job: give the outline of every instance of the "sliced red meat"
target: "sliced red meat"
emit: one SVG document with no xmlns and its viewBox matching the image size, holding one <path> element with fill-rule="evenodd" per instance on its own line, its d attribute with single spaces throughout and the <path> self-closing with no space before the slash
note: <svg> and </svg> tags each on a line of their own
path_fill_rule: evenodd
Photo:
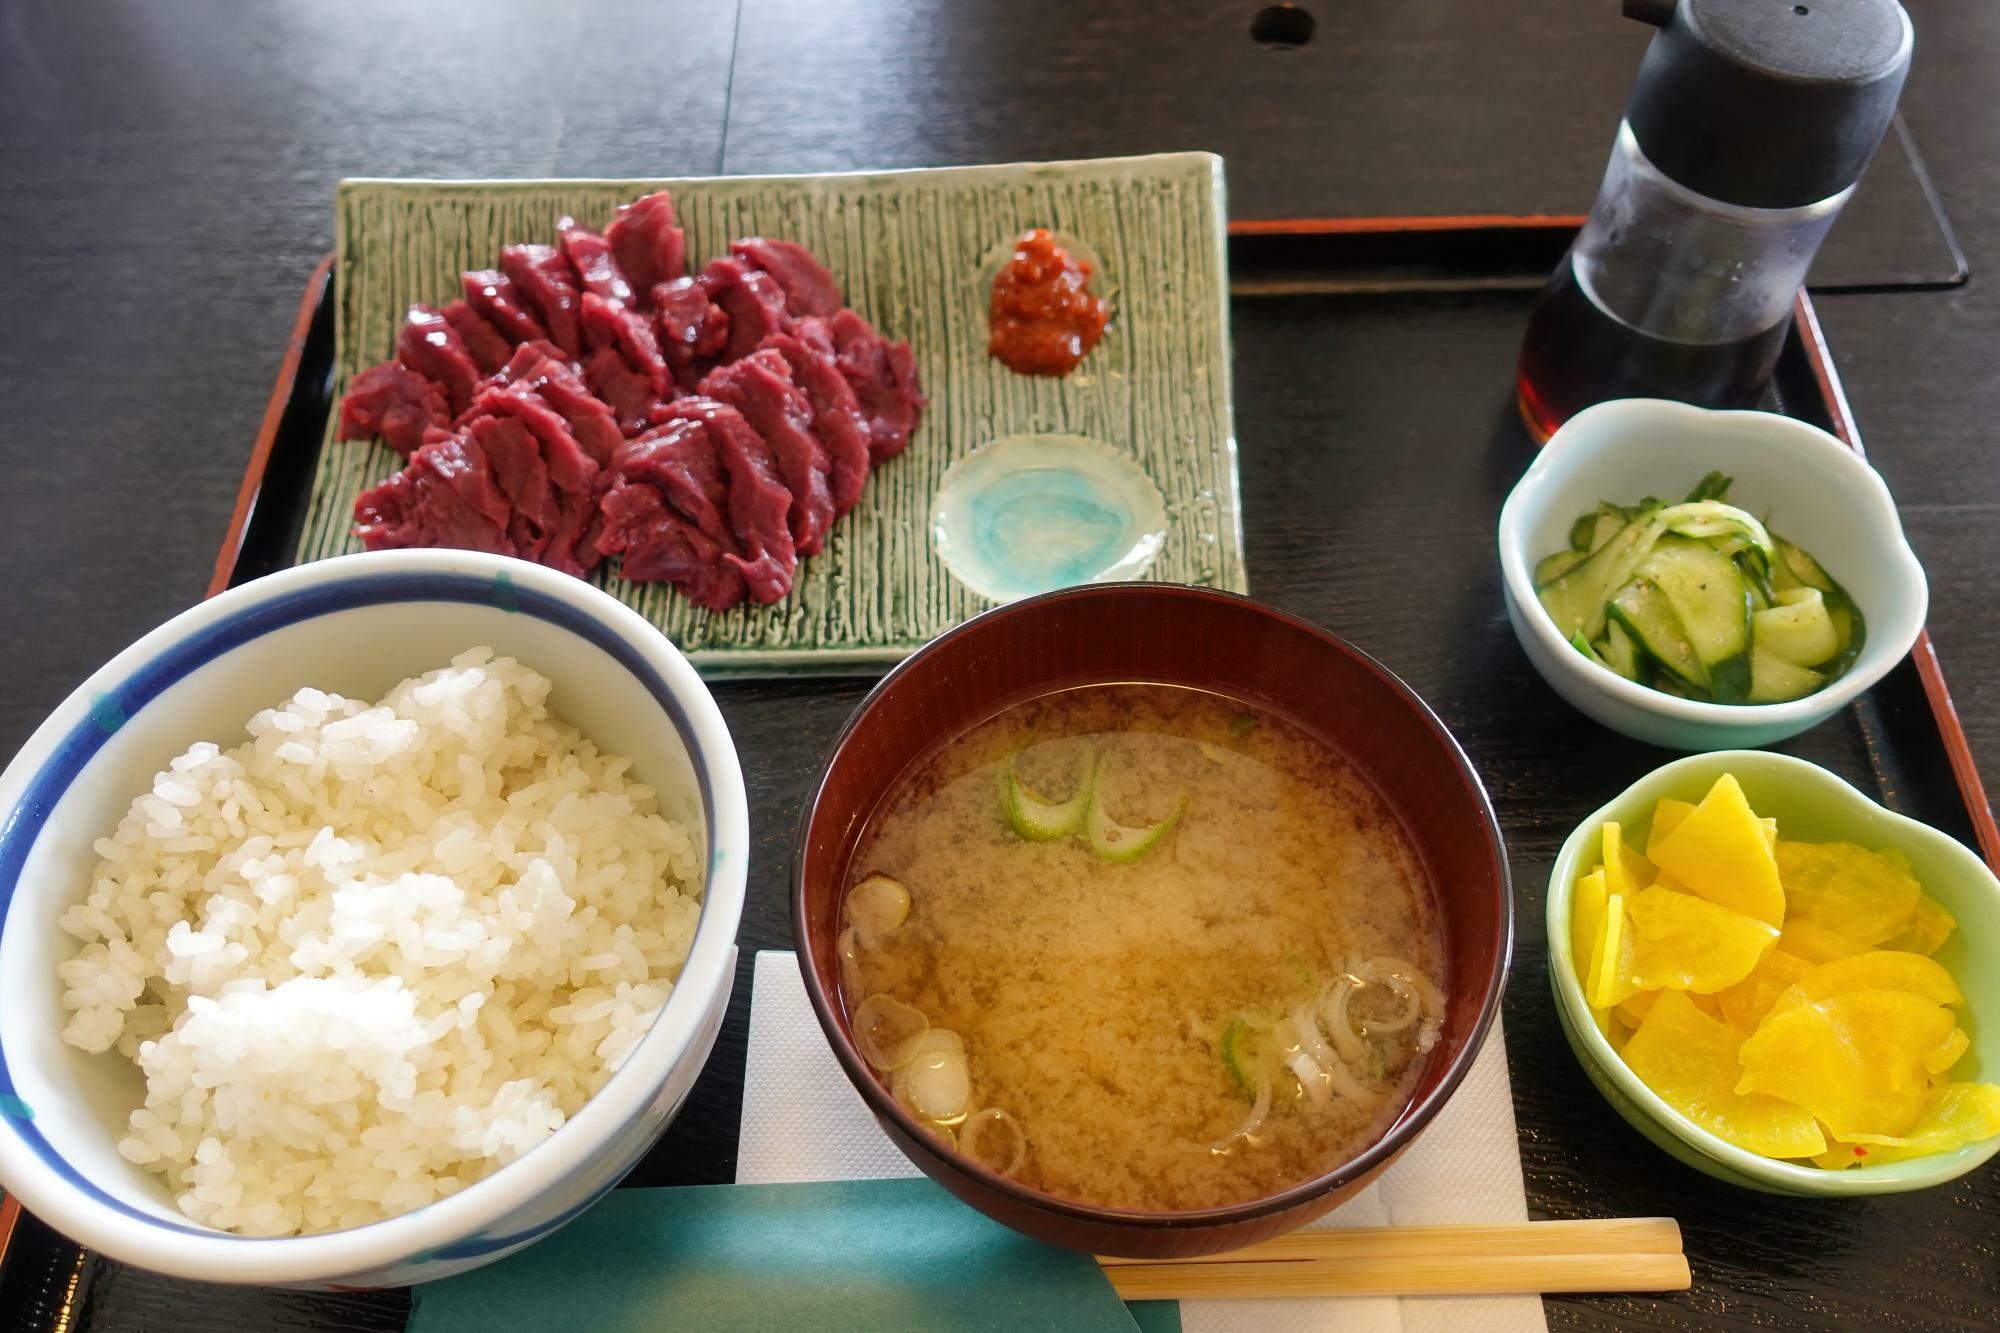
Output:
<svg viewBox="0 0 2000 1333">
<path fill-rule="evenodd" d="M 728 503 L 729 485 L 714 445 L 701 422 L 690 419 L 674 419 L 620 446 L 611 470 L 612 478 L 655 485 L 673 506 L 722 549 L 737 553 L 739 545 L 725 515 Z"/>
<path fill-rule="evenodd" d="M 601 554 L 621 556 L 620 574 L 635 582 L 668 582 L 698 606 L 721 612 L 741 603 L 746 591 L 745 579 L 732 558 L 712 538 L 667 506 L 659 492 L 647 485 L 615 480 L 601 501 L 602 525 L 595 542 Z"/>
<path fill-rule="evenodd" d="M 502 366 L 478 382 L 473 398 L 474 403 L 486 391 L 504 389 L 524 376 L 532 374 L 551 353 L 560 354 L 553 344 L 540 341 L 521 344 L 513 348 Z M 476 415 L 469 406 L 450 423 L 453 430 L 462 429 Z"/>
<path fill-rule="evenodd" d="M 597 542 L 602 553 L 623 555 L 622 573 L 630 579 L 670 581 L 695 603 L 719 611 L 735 605 L 746 596 L 740 548 L 724 514 L 728 501 L 728 482 L 702 422 L 679 418 L 620 446 L 603 503 L 605 522 Z"/>
<path fill-rule="evenodd" d="M 785 306 L 785 293 L 770 275 L 737 257 L 718 257 L 696 279 L 710 298 L 728 317 L 728 336 L 719 358 L 726 363 L 750 354 L 766 336 L 783 330 L 791 321 Z"/>
<path fill-rule="evenodd" d="M 520 381 L 533 390 L 563 417 L 579 445 L 600 467 L 608 467 L 625 436 L 611 410 L 591 392 L 581 375 L 566 362 L 545 357 Z"/>
<path fill-rule="evenodd" d="M 581 374 L 581 352 L 572 353 L 547 340 L 538 340 L 521 344 L 521 348 L 530 348 L 540 353 L 543 357 L 576 374 Z"/>
<path fill-rule="evenodd" d="M 380 436 L 401 455 L 408 457 L 422 445 L 426 427 L 441 426 L 450 420 L 449 405 L 444 390 L 413 370 L 394 362 L 386 362 L 361 371 L 341 400 L 336 438 L 346 441 Z"/>
<path fill-rule="evenodd" d="M 598 494 L 594 491 L 590 496 L 578 497 L 572 502 L 565 502 L 557 530 L 549 538 L 547 551 L 565 553 L 566 559 L 560 563 L 545 556 L 542 563 L 579 576 L 585 576 L 602 562 L 602 555 L 595 544 L 603 523 Z"/>
<path fill-rule="evenodd" d="M 768 273 L 783 293 L 786 311 L 796 317 L 833 315 L 842 305 L 841 293 L 831 274 L 806 247 L 791 241 L 747 236 L 731 244 L 731 252 L 754 267 Z"/>
<path fill-rule="evenodd" d="M 481 388 L 504 388 L 534 373 L 541 363 L 548 360 L 551 352 L 561 352 L 551 343 L 538 341 L 523 343 L 514 348 L 505 365 L 482 383 Z"/>
<path fill-rule="evenodd" d="M 476 270 L 462 273 L 462 283 L 468 304 L 503 336 L 514 343 L 547 338 L 547 330 L 526 307 L 518 290 L 505 274 L 496 270 Z"/>
<path fill-rule="evenodd" d="M 573 456 L 560 458 L 518 418 L 485 417 L 473 422 L 468 431 L 489 461 L 496 484 L 510 502 L 509 536 L 520 556 L 581 577 L 602 560 L 597 545 L 599 471 L 593 463 L 579 469 Z"/>
<path fill-rule="evenodd" d="M 875 465 L 904 450 L 927 402 L 921 391 L 915 361 L 907 342 L 891 343 L 854 311 L 843 309 L 827 321 L 826 330 L 836 350 L 838 368 L 853 389 L 870 432 L 870 457 Z"/>
<path fill-rule="evenodd" d="M 678 383 L 691 388 L 717 361 L 728 340 L 729 322 L 727 314 L 709 298 L 708 290 L 695 278 L 683 278 L 656 286 L 651 294 L 661 349 Z"/>
<path fill-rule="evenodd" d="M 519 420 L 503 417 L 484 417 L 472 423 L 467 430 L 488 461 L 495 484 L 510 503 L 512 513 L 509 527 L 522 520 L 542 532 L 553 530 L 558 520 L 556 493 L 536 440 Z"/>
<path fill-rule="evenodd" d="M 853 390 L 835 364 L 834 348 L 821 320 L 808 318 L 796 321 L 790 333 L 775 334 L 765 340 L 758 351 L 774 350 L 784 358 L 794 383 L 804 392 L 812 407 L 812 431 L 829 455 L 828 483 L 836 518 L 850 510 L 858 501 L 870 470 L 869 434 Z"/>
<path fill-rule="evenodd" d="M 592 292 L 583 295 L 582 313 L 584 332 L 596 348 L 615 348 L 632 369 L 645 377 L 655 396 L 665 399 L 672 391 L 672 380 L 649 321 L 644 315 L 621 302 L 603 298 Z"/>
<path fill-rule="evenodd" d="M 665 405 L 657 414 L 663 421 L 686 420 L 701 422 L 728 479 L 728 519 L 744 556 L 724 558 L 741 571 L 753 600 L 764 603 L 776 602 L 789 592 L 797 556 L 786 521 L 792 497 L 779 478 L 776 463 L 764 441 L 734 408 L 710 399 L 690 397 Z"/>
<path fill-rule="evenodd" d="M 431 427 L 405 469 L 360 496 L 355 505 L 356 533 L 370 550 L 404 547 L 453 547 L 520 556 L 581 577 L 602 560 L 596 548 L 598 468 L 585 457 L 544 441 L 525 418 L 488 414 L 456 434 Z"/>
<path fill-rule="evenodd" d="M 582 448 L 564 420 L 537 392 L 521 382 L 504 389 L 482 390 L 458 425 L 468 428 L 482 418 L 497 417 L 517 419 L 536 440 L 554 485 L 565 491 L 588 489 L 599 467 Z"/>
<path fill-rule="evenodd" d="M 561 416 L 585 453 L 601 467 L 606 466 L 625 435 L 609 408 L 589 389 L 575 363 L 550 342 L 521 343 L 505 366 L 479 383 L 480 394 L 517 385 L 537 395 Z M 453 421 L 454 428 L 462 427 L 484 413 L 475 406 Z"/>
<path fill-rule="evenodd" d="M 621 207 L 605 232 L 613 260 L 636 294 L 647 294 L 655 285 L 681 277 L 685 271 L 685 240 L 668 193 L 662 190 Z"/>
<path fill-rule="evenodd" d="M 564 255 L 553 246 L 525 244 L 505 246 L 500 253 L 500 267 L 539 316 L 550 340 L 570 356 L 579 355 L 583 346 L 580 323 L 580 290 L 577 277 Z"/>
<path fill-rule="evenodd" d="M 465 410 L 474 394 L 481 374 L 460 337 L 440 312 L 425 305 L 412 305 L 398 337 L 398 359 L 405 366 L 444 388 L 449 410 L 455 415 Z"/>
<path fill-rule="evenodd" d="M 581 226 L 571 217 L 563 217 L 557 225 L 563 251 L 580 279 L 583 289 L 607 298 L 632 303 L 635 295 L 630 284 L 618 267 L 605 237 L 593 229 Z"/>
<path fill-rule="evenodd" d="M 793 497 L 787 520 L 797 555 L 809 556 L 821 550 L 835 513 L 828 482 L 829 455 L 811 432 L 811 403 L 792 381 L 784 358 L 777 351 L 763 351 L 717 368 L 700 383 L 699 394 L 733 406 L 765 441 L 777 463 L 779 477 Z"/>
<path fill-rule="evenodd" d="M 506 362 L 510 353 L 510 344 L 490 323 L 462 299 L 444 305 L 442 312 L 445 319 L 458 334 L 468 353 L 483 374 L 489 375 L 500 369 Z"/>
<path fill-rule="evenodd" d="M 605 347 L 593 352 L 585 362 L 583 374 L 590 389 L 609 409 L 623 434 L 629 436 L 642 432 L 649 423 L 649 415 L 661 402 L 646 377 L 633 370 L 615 348 Z"/>
<path fill-rule="evenodd" d="M 478 390 L 505 388 L 516 382 L 533 376 L 539 372 L 544 362 L 551 362 L 573 373 L 580 373 L 579 364 L 560 348 L 545 340 L 534 340 L 515 347 L 503 366 L 480 382 Z"/>
<path fill-rule="evenodd" d="M 516 550 L 506 531 L 513 508 L 493 481 L 489 464 L 478 445 L 464 436 L 437 432 L 413 454 L 406 468 L 361 494 L 355 504 L 356 533 L 369 550 L 411 547 L 449 547 L 512 555 Z"/>
</svg>

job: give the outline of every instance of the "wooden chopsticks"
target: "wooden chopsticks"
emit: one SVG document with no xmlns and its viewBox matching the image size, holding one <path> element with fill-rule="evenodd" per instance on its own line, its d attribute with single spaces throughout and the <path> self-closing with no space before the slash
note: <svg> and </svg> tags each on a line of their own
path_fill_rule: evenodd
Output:
<svg viewBox="0 0 2000 1333">
<path fill-rule="evenodd" d="M 1108 1278 L 1122 1299 L 1262 1298 L 1338 1295 L 1409 1296 L 1421 1295 L 1685 1290 L 1692 1284 L 1678 1225 L 1672 1218 L 1631 1218 L 1490 1225 L 1420 1226 L 1299 1231 L 1237 1251 L 1188 1260 L 1138 1260 L 1098 1256 Z"/>
</svg>

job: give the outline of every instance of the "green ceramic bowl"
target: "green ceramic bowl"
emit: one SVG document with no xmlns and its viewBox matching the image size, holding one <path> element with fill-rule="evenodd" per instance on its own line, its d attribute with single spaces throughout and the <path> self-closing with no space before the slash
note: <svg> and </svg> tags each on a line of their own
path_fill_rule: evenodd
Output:
<svg viewBox="0 0 2000 1333">
<path fill-rule="evenodd" d="M 1833 1171 L 1758 1156 L 1731 1145 L 1687 1119 L 1644 1085 L 1595 1027 L 1576 975 L 1568 928 L 1573 884 L 1600 860 L 1602 822 L 1616 819 L 1642 847 L 1655 804 L 1663 796 L 1697 803 L 1721 774 L 1733 772 L 1759 816 L 1776 816 L 1782 836 L 1800 841 L 1852 841 L 1874 849 L 1895 847 L 1907 854 L 1924 889 L 1955 916 L 1959 927 L 1936 955 L 1967 996 L 1959 1018 L 1972 1043 L 1952 1075 L 1956 1081 L 2000 1081 L 2000 969 L 1974 965 L 2000 950 L 2000 883 L 1979 857 L 1948 835 L 1885 809 L 1840 778 L 1809 762 L 1763 751 L 1739 750 L 1692 756 L 1656 769 L 1589 817 L 1566 840 L 1553 870 L 1546 906 L 1550 969 L 1557 1009 L 1566 1037 L 1593 1083 L 1632 1126 L 1680 1161 L 1721 1180 L 1765 1192 L 1804 1196 L 1854 1196 L 1902 1192 L 1942 1184 L 1975 1169 L 2000 1151 L 2000 1137 L 1949 1152 L 1882 1165 Z"/>
</svg>

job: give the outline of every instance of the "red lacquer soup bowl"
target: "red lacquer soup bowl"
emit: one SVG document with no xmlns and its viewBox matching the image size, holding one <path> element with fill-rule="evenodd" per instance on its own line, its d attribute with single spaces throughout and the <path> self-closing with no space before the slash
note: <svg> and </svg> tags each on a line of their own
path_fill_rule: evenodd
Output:
<svg viewBox="0 0 2000 1333">
<path fill-rule="evenodd" d="M 1511 952 L 1513 903 L 1499 829 L 1477 775 L 1445 727 L 1414 693 L 1385 668 L 1332 634 L 1243 597 L 1159 583 L 1075 587 L 991 610 L 932 642 L 888 675 L 861 705 L 837 741 L 802 821 L 795 862 L 794 929 L 806 988 L 839 1063 L 891 1138 L 918 1167 L 970 1205 L 1004 1224 L 1044 1241 L 1097 1253 L 1139 1257 L 1185 1257 L 1237 1248 L 1288 1231 L 1330 1210 L 1382 1173 L 1428 1124 L 1465 1076 L 1497 1011 Z M 1340 753 L 1368 779 L 1398 817 L 1428 876 L 1444 938 L 1446 1006 L 1441 1032 L 1407 1106 L 1375 1143 L 1322 1175 L 1269 1197 L 1198 1211 L 1150 1211 L 1097 1206 L 1033 1190 L 962 1155 L 922 1128 L 858 1055 L 837 990 L 840 901 L 861 834 L 907 773 L 948 741 L 1016 703 L 1065 688 L 1111 682 L 1189 686 L 1234 698 L 1284 716 Z"/>
</svg>

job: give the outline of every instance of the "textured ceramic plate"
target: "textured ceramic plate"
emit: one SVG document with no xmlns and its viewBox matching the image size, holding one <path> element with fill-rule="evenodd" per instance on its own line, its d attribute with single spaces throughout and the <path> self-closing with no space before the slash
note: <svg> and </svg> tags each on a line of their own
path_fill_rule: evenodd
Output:
<svg viewBox="0 0 2000 1333">
<path fill-rule="evenodd" d="M 793 592 L 775 605 L 713 613 L 692 606 L 666 585 L 632 584 L 601 570 L 596 581 L 652 621 L 708 675 L 813 671 L 868 671 L 890 664 L 990 603 L 954 579 L 930 545 L 930 502 L 947 468 L 985 442 L 1025 432 L 1087 435 L 1127 452 L 1165 497 L 1168 533 L 1146 577 L 1245 592 L 1232 418 L 1222 162 L 1212 154 L 1188 153 L 1086 161 L 812 176 L 640 180 L 344 181 L 337 192 L 336 394 L 363 368 L 391 356 L 404 309 L 414 301 L 441 303 L 458 294 L 458 272 L 493 265 L 504 243 L 549 240 L 562 214 L 601 227 L 618 204 L 660 187 L 673 190 L 693 267 L 751 233 L 799 240 L 819 255 L 840 282 L 849 303 L 891 337 L 911 342 L 931 405 L 907 452 L 876 470 L 857 508 L 837 522 L 822 553 L 801 562 Z M 1016 376 L 986 354 L 986 287 L 997 248 L 1032 225 L 1077 237 L 1102 261 L 1097 286 L 1111 297 L 1114 323 L 1075 373 L 1060 381 Z M 329 420 L 297 558 L 310 561 L 360 549 L 349 530 L 355 496 L 396 469 L 399 459 L 379 441 L 336 442 Z"/>
</svg>

